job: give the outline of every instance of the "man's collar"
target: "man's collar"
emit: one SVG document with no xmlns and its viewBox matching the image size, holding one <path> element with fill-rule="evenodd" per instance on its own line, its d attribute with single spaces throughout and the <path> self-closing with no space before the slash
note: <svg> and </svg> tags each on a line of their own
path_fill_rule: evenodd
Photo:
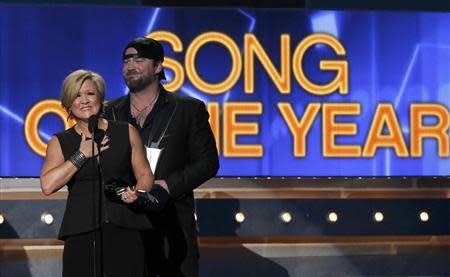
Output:
<svg viewBox="0 0 450 277">
<path fill-rule="evenodd" d="M 130 93 L 128 93 L 118 104 L 118 109 L 123 110 L 121 109 L 128 108 L 130 107 Z"/>
<path fill-rule="evenodd" d="M 117 104 L 110 109 L 112 109 L 113 119 L 115 120 L 119 120 L 126 121 L 130 122 L 131 118 L 130 105 L 130 95 L 128 94 L 124 96 L 123 96 Z"/>
<path fill-rule="evenodd" d="M 147 117 L 142 128 L 145 128 L 152 120 L 158 113 L 166 107 L 166 105 L 170 103 L 170 98 L 172 97 L 169 97 L 170 92 L 168 92 L 160 83 L 159 86 L 159 96 L 150 113 Z M 130 93 L 126 96 L 128 96 L 128 104 L 127 102 L 128 107 L 128 111 L 130 115 L 130 119 L 131 121 L 130 100 Z"/>
</svg>

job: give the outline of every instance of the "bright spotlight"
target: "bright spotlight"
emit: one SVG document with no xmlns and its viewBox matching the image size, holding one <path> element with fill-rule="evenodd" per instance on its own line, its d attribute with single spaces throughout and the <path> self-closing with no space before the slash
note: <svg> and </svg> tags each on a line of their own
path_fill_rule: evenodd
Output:
<svg viewBox="0 0 450 277">
<path fill-rule="evenodd" d="M 287 223 L 286 224 L 291 222 L 292 218 L 292 217 L 291 213 L 287 212 L 283 212 L 280 214 L 280 218 L 283 223 Z"/>
<path fill-rule="evenodd" d="M 235 220 L 239 223 L 240 223 L 244 222 L 245 218 L 245 215 L 241 212 L 239 212 L 235 214 Z"/>
<path fill-rule="evenodd" d="M 52 214 L 47 212 L 46 212 L 41 215 L 41 221 L 46 224 L 49 225 L 53 223 L 54 222 L 54 218 Z"/>
<path fill-rule="evenodd" d="M 421 212 L 419 216 L 421 221 L 423 222 L 427 222 L 429 219 L 429 214 L 427 212 L 423 211 L 424 212 Z"/>
<path fill-rule="evenodd" d="M 338 216 L 336 212 L 330 212 L 327 217 L 327 220 L 332 223 L 334 223 L 338 221 Z"/>
<path fill-rule="evenodd" d="M 383 213 L 381 212 L 376 212 L 374 215 L 374 219 L 376 222 L 380 222 L 383 221 L 384 217 Z"/>
</svg>

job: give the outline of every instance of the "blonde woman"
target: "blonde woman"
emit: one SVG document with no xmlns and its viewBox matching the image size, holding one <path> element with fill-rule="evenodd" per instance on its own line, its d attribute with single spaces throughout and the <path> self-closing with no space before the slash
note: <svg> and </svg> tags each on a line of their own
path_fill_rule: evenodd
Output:
<svg viewBox="0 0 450 277">
<path fill-rule="evenodd" d="M 95 150 L 92 154 L 92 135 L 89 129 L 89 118 L 100 113 L 103 106 L 105 91 L 105 82 L 99 74 L 86 70 L 77 70 L 68 75 L 63 82 L 61 96 L 62 105 L 76 122 L 73 127 L 52 137 L 48 144 L 47 152 L 40 176 L 42 192 L 47 196 L 66 186 L 69 192 L 64 216 L 58 237 L 64 241 L 63 268 L 63 276 L 94 276 L 94 256 L 98 257 L 102 254 L 103 271 L 108 276 L 146 276 L 144 252 L 139 231 L 150 228 L 151 224 L 141 210 L 143 204 L 146 211 L 161 209 L 168 197 L 166 189 L 158 185 L 153 188 L 152 195 L 146 194 L 137 198 L 137 191 L 148 192 L 152 187 L 154 178 L 145 155 L 143 145 L 136 129 L 127 123 L 110 121 L 99 118 L 97 128 L 105 133 L 104 137 L 97 140 L 100 144 L 99 152 L 95 142 Z M 115 199 L 105 194 L 105 186 L 120 179 L 128 187 L 125 193 Z M 94 246 L 94 240 L 97 245 L 102 237 L 102 249 Z M 101 210 L 100 220 L 93 214 Z M 96 169 L 101 158 L 101 171 Z"/>
</svg>

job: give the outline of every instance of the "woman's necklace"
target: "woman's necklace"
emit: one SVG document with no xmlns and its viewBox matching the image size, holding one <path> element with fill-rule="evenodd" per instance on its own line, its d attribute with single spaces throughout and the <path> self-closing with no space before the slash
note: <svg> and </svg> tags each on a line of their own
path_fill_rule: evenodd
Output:
<svg viewBox="0 0 450 277">
<path fill-rule="evenodd" d="M 138 124 L 142 127 L 146 117 L 148 114 L 148 112 L 144 112 L 149 108 L 152 107 L 156 102 L 159 96 L 159 94 L 155 96 L 155 97 L 151 102 L 140 109 L 135 105 L 133 103 L 130 98 L 130 103 L 132 107 L 136 112 L 132 113 L 134 118 L 136 119 L 137 124 Z"/>
</svg>

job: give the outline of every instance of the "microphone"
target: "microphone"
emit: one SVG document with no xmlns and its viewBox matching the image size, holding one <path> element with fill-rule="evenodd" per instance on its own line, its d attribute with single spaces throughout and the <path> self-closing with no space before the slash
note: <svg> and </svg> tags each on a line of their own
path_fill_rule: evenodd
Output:
<svg viewBox="0 0 450 277">
<path fill-rule="evenodd" d="M 104 137 L 106 133 L 105 132 L 103 129 L 97 129 L 97 130 L 94 134 L 94 141 L 98 144 L 100 144 Z"/>
<path fill-rule="evenodd" d="M 98 123 L 99 117 L 98 115 L 91 115 L 88 120 L 88 128 L 91 133 L 95 133 L 98 127 Z"/>
<path fill-rule="evenodd" d="M 105 131 L 101 129 L 98 129 L 98 125 L 99 115 L 91 115 L 89 118 L 88 122 L 89 122 L 88 128 L 89 130 L 92 134 L 94 141 L 98 144 L 102 141 L 104 136 L 105 136 Z"/>
</svg>

